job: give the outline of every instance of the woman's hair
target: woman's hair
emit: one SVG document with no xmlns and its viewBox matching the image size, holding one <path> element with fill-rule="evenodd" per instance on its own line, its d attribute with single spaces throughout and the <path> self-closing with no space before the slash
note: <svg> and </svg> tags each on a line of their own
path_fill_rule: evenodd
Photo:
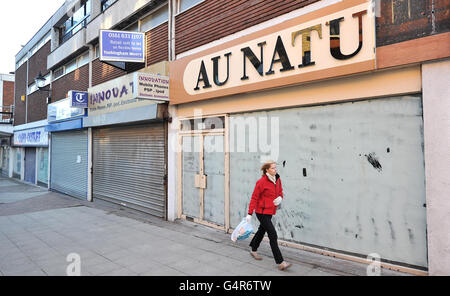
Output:
<svg viewBox="0 0 450 296">
<path fill-rule="evenodd" d="M 272 164 L 276 164 L 276 162 L 272 160 L 269 160 L 265 162 L 262 166 L 260 170 L 262 171 L 262 176 L 264 176 L 269 168 L 270 168 Z"/>
</svg>

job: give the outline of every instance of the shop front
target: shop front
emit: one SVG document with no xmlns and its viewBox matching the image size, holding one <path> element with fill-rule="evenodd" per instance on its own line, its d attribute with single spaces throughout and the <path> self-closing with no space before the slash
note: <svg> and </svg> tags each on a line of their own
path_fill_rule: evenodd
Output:
<svg viewBox="0 0 450 296">
<path fill-rule="evenodd" d="M 45 128 L 47 120 L 14 127 L 14 136 L 13 147 L 8 154 L 8 158 L 13 160 L 8 162 L 13 165 L 12 166 L 13 177 L 23 180 L 30 183 L 47 187 L 48 179 L 48 147 L 49 145 L 48 134 Z"/>
<path fill-rule="evenodd" d="M 86 114 L 86 109 L 82 106 L 74 106 L 75 96 L 70 92 L 68 98 L 53 103 L 48 106 L 48 125 L 45 129 L 51 134 L 50 165 L 50 189 L 56 191 L 81 199 L 88 199 L 88 130 L 83 127 L 83 119 Z M 85 93 L 85 101 L 87 106 L 87 93 Z"/>
<path fill-rule="evenodd" d="M 230 231 L 246 216 L 255 184 L 261 176 L 259 169 L 265 160 L 275 160 L 282 180 L 285 198 L 274 219 L 279 239 L 286 245 L 361 261 L 369 256 L 378 256 L 383 263 L 423 270 L 427 268 L 427 245 L 423 121 L 420 66 L 415 66 L 375 72 L 375 18 L 366 1 L 344 1 L 182 58 L 171 63 L 171 103 L 177 112 L 178 156 L 176 168 L 176 216 Z"/>
<path fill-rule="evenodd" d="M 132 73 L 107 82 L 89 89 L 89 115 L 84 122 L 83 126 L 92 129 L 92 199 L 100 199 L 121 206 L 162 218 L 166 218 L 166 184 L 167 124 L 166 119 L 168 94 L 168 77 L 144 73 Z"/>
</svg>

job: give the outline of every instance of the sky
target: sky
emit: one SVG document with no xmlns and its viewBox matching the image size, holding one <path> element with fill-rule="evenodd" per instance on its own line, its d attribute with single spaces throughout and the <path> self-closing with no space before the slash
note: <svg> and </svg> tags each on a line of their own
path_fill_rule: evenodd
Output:
<svg viewBox="0 0 450 296">
<path fill-rule="evenodd" d="M 66 0 L 16 0 L 10 1 L 2 0 L 0 3 L 0 34 L 1 38 L 0 51 L 0 74 L 6 74 L 15 70 L 15 55 L 22 49 L 21 45 L 25 45 L 63 4 Z"/>
</svg>

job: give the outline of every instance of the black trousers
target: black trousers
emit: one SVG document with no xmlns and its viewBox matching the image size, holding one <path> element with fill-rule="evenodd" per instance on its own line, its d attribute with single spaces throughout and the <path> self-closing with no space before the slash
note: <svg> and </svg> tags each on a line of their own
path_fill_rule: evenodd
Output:
<svg viewBox="0 0 450 296">
<path fill-rule="evenodd" d="M 272 223 L 271 218 L 272 220 L 272 215 L 261 214 L 255 213 L 260 223 L 258 230 L 250 243 L 250 247 L 252 248 L 252 251 L 256 252 L 259 247 L 262 240 L 267 231 L 271 248 L 276 264 L 281 264 L 284 260 L 278 246 L 277 239 L 277 234 L 275 228 Z"/>
</svg>

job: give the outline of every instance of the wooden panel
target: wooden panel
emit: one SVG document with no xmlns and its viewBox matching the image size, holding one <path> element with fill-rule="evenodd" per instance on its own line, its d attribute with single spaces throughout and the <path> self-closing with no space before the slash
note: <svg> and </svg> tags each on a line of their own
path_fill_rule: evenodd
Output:
<svg viewBox="0 0 450 296">
<path fill-rule="evenodd" d="M 440 34 L 389 45 L 377 48 L 377 69 L 422 62 L 435 59 L 445 58 L 450 56 L 450 33 Z"/>
<path fill-rule="evenodd" d="M 104 63 L 103 63 L 98 59 L 97 59 L 92 62 L 92 86 L 96 86 L 97 85 L 116 78 L 122 76 L 126 74 L 126 71 L 124 71 Z"/>
<path fill-rule="evenodd" d="M 168 60 L 168 22 L 160 25 L 154 28 L 146 33 L 147 50 L 146 54 L 147 66 L 163 61 Z"/>
</svg>

